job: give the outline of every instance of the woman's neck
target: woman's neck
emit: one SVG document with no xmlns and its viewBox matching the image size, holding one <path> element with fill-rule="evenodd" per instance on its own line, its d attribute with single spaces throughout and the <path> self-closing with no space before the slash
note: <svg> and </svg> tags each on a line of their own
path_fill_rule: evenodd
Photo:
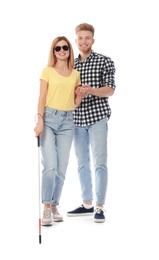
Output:
<svg viewBox="0 0 159 260">
<path fill-rule="evenodd" d="M 54 67 L 55 69 L 64 70 L 62 71 L 68 70 L 68 66 L 67 62 L 57 62 Z"/>
<path fill-rule="evenodd" d="M 69 69 L 67 63 L 65 63 L 57 62 L 54 67 L 54 68 L 60 75 L 65 76 L 67 77 L 71 75 L 72 71 L 73 70 Z"/>
</svg>

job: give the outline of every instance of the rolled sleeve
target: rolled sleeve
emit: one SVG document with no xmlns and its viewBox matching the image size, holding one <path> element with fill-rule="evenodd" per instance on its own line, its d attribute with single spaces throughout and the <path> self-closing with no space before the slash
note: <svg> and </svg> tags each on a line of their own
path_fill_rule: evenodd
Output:
<svg viewBox="0 0 159 260">
<path fill-rule="evenodd" d="M 114 63 L 110 58 L 106 58 L 105 61 L 105 65 L 103 69 L 103 81 L 102 85 L 104 86 L 108 86 L 114 89 L 114 91 L 116 87 L 115 82 L 115 73 L 116 71 Z"/>
</svg>

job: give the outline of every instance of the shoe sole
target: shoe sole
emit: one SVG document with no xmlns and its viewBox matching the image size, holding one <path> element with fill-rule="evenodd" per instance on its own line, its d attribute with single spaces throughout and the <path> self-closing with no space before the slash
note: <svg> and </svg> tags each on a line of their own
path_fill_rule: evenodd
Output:
<svg viewBox="0 0 159 260">
<path fill-rule="evenodd" d="M 67 216 L 72 217 L 86 216 L 90 216 L 94 215 L 94 212 L 90 213 L 76 213 L 70 214 L 72 213 L 67 213 Z"/>
<path fill-rule="evenodd" d="M 53 218 L 53 221 L 56 222 L 63 222 L 63 219 L 58 219 L 58 220 Z"/>
<path fill-rule="evenodd" d="M 42 226 L 52 226 L 52 223 L 42 223 Z"/>
<path fill-rule="evenodd" d="M 99 223 L 104 223 L 105 221 L 105 219 L 94 219 L 94 222 Z"/>
<path fill-rule="evenodd" d="M 43 222 L 42 220 L 42 226 L 51 226 L 52 224 L 52 220 L 51 220 L 47 222 Z"/>
</svg>

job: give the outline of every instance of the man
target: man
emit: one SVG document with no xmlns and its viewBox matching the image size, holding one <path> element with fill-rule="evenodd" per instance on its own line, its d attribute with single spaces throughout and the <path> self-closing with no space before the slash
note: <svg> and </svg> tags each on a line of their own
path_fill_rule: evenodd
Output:
<svg viewBox="0 0 159 260">
<path fill-rule="evenodd" d="M 94 215 L 94 222 L 105 222 L 104 207 L 106 196 L 108 176 L 107 169 L 107 137 L 108 131 L 107 122 L 109 119 L 111 114 L 111 110 L 107 99 L 114 94 L 115 87 L 115 68 L 114 63 L 110 58 L 95 52 L 91 49 L 94 42 L 94 28 L 91 24 L 83 23 L 77 26 L 75 30 L 76 32 L 76 43 L 80 52 L 79 56 L 75 60 L 75 68 L 80 72 L 82 85 L 87 89 L 86 93 L 79 107 L 75 110 L 74 115 L 75 130 L 74 137 L 74 144 L 78 165 L 78 172 L 81 188 L 83 202 L 81 206 L 72 211 L 67 212 L 67 216 Z M 95 175 L 94 179 L 95 181 L 95 211 L 93 204 L 93 198 L 91 164 L 91 154 L 93 160 Z M 79 94 L 83 93 L 76 93 Z"/>
</svg>

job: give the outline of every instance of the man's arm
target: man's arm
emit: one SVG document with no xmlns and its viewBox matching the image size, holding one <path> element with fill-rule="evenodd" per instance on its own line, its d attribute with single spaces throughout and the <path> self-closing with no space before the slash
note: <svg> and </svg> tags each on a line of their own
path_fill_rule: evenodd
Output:
<svg viewBox="0 0 159 260">
<path fill-rule="evenodd" d="M 92 87 L 88 85 L 83 85 L 85 86 L 81 86 L 87 88 L 87 92 L 86 90 L 85 96 L 90 95 L 90 94 L 95 96 L 102 97 L 108 97 L 113 95 L 114 93 L 114 89 L 108 86 L 104 86 L 99 88 L 92 88 Z"/>
</svg>

